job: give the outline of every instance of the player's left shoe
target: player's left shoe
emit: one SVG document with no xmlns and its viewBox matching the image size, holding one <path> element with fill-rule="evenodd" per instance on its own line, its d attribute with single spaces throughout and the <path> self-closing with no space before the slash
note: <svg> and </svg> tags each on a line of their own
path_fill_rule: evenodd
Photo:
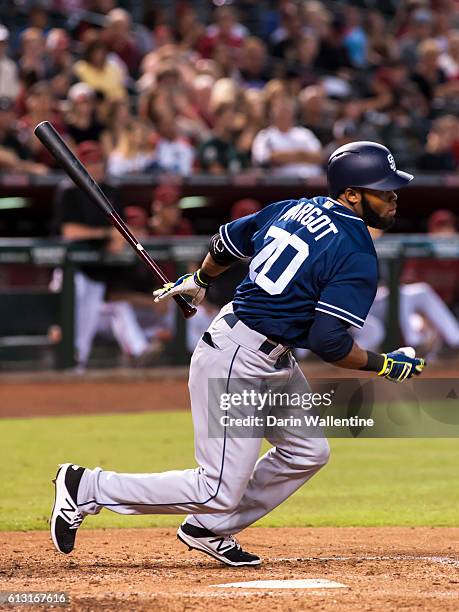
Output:
<svg viewBox="0 0 459 612">
<path fill-rule="evenodd" d="M 80 526 L 85 516 L 79 511 L 77 504 L 77 493 L 81 478 L 86 469 L 70 463 L 61 464 L 53 482 L 55 485 L 55 499 L 50 521 L 51 538 L 57 551 L 67 554 L 73 550 L 77 530 Z"/>
<path fill-rule="evenodd" d="M 201 528 L 184 522 L 179 528 L 177 532 L 178 539 L 188 546 L 190 550 L 193 549 L 203 552 L 218 560 L 228 566 L 236 567 L 251 566 L 257 566 L 261 564 L 261 559 L 257 556 L 243 550 L 241 546 L 233 536 L 218 535 L 204 528 Z"/>
</svg>

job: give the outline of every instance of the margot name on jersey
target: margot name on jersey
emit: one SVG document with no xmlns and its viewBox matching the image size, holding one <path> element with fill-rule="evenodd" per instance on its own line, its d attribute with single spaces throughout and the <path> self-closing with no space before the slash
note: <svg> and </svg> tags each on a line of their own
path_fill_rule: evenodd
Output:
<svg viewBox="0 0 459 612">
<path fill-rule="evenodd" d="M 320 208 L 310 202 L 301 199 L 299 203 L 288 209 L 278 220 L 283 221 L 291 220 L 296 221 L 302 225 L 310 232 L 314 235 L 321 230 L 324 230 L 314 237 L 315 242 L 319 240 L 331 232 L 337 235 L 338 231 L 336 226 L 331 220 L 329 216 Z M 331 201 L 329 207 L 326 202 L 323 208 L 330 208 L 333 204 Z"/>
</svg>

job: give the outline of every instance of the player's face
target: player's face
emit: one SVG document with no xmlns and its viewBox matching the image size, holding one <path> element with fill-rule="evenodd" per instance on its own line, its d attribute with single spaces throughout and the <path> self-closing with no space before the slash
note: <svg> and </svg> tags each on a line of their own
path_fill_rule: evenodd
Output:
<svg viewBox="0 0 459 612">
<path fill-rule="evenodd" d="M 394 224 L 397 205 L 397 194 L 393 191 L 381 191 L 369 189 L 361 189 L 361 203 L 362 217 L 367 226 L 378 229 L 387 230 Z"/>
</svg>

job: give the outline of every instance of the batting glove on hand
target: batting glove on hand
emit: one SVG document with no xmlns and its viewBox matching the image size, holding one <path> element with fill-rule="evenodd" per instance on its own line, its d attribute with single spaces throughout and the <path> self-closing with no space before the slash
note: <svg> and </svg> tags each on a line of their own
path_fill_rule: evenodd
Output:
<svg viewBox="0 0 459 612">
<path fill-rule="evenodd" d="M 192 300 L 191 301 L 192 305 L 196 306 L 200 304 L 204 298 L 209 284 L 204 282 L 200 277 L 199 270 L 193 273 L 181 276 L 175 283 L 167 283 L 160 289 L 154 291 L 153 296 L 155 297 L 154 301 L 157 302 L 170 298 L 176 295 L 184 295 L 191 296 Z"/>
<path fill-rule="evenodd" d="M 384 365 L 378 375 L 384 377 L 393 382 L 401 382 L 412 377 L 413 375 L 417 376 L 421 374 L 426 364 L 424 359 L 408 356 L 402 349 L 398 349 L 383 355 L 384 359 Z"/>
</svg>

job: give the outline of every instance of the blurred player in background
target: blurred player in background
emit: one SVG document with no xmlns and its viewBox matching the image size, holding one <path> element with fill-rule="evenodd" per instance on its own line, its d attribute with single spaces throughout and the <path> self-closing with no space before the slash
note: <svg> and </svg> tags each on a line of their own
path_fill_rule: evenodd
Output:
<svg viewBox="0 0 459 612">
<path fill-rule="evenodd" d="M 77 368 L 80 372 L 86 368 L 95 336 L 99 332 L 112 333 L 123 352 L 133 359 L 133 364 L 147 365 L 150 356 L 157 354 L 158 346 L 150 344 L 137 320 L 132 306 L 126 301 L 106 301 L 105 297 L 110 271 L 105 265 L 81 265 L 75 274 L 75 343 Z M 72 184 L 66 184 L 61 188 L 55 204 L 54 229 L 56 233 L 64 238 L 75 241 L 84 241 L 101 248 L 108 253 L 117 254 L 124 248 L 124 240 L 106 218 L 80 189 Z M 116 199 L 113 190 L 104 183 L 105 175 L 105 160 L 101 145 L 92 141 L 87 141 L 80 144 L 77 150 L 78 157 L 111 200 L 116 206 Z M 55 290 L 60 290 L 61 272 L 56 270 L 51 287 Z"/>
</svg>

